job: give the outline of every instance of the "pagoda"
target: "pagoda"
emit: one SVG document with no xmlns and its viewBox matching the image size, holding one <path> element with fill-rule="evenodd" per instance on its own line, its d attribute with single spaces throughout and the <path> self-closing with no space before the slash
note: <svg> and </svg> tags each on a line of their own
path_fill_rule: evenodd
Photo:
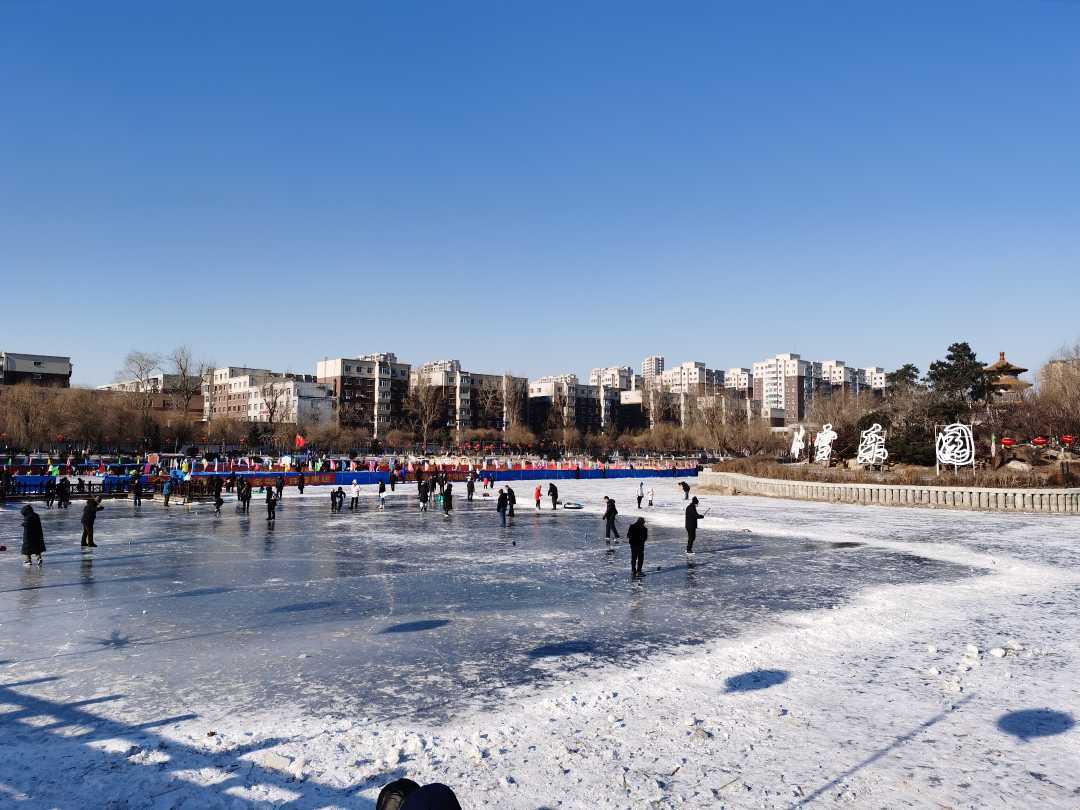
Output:
<svg viewBox="0 0 1080 810">
<path fill-rule="evenodd" d="M 1031 387 L 1030 383 L 1020 380 L 1019 375 L 1025 373 L 1028 369 L 1017 366 L 1007 361 L 1005 352 L 1000 352 L 998 361 L 984 368 L 990 391 L 997 395 L 1004 401 L 1018 401 L 1025 390 Z"/>
</svg>

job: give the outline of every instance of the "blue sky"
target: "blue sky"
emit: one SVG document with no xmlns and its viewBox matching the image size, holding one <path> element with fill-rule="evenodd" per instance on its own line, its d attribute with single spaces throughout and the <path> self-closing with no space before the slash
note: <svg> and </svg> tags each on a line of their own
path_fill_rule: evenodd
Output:
<svg viewBox="0 0 1080 810">
<path fill-rule="evenodd" d="M 962 338 L 990 361 L 1000 349 L 1033 368 L 1064 343 L 1080 339 L 1080 2 L 586 3 L 143 3 L 0 0 L 0 349 L 72 355 L 78 384 L 106 383 L 131 348 L 166 351 L 182 341 L 216 363 L 313 371 L 316 359 L 389 349 L 410 362 L 458 356 L 470 369 L 533 375 L 639 362 L 653 352 L 727 368 L 783 351 L 865 365 L 926 364 Z"/>
</svg>

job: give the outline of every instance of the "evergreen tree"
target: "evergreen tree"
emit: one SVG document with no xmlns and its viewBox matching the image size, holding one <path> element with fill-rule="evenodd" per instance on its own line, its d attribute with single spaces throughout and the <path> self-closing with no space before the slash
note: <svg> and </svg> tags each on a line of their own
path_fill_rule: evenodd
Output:
<svg viewBox="0 0 1080 810">
<path fill-rule="evenodd" d="M 983 363 L 977 359 L 975 353 L 967 342 L 958 342 L 949 346 L 945 360 L 934 361 L 931 365 L 926 379 L 934 393 L 950 398 L 962 398 L 974 401 L 985 400 L 988 390 L 988 383 Z"/>
<path fill-rule="evenodd" d="M 917 385 L 919 381 L 920 371 L 918 367 L 911 363 L 906 363 L 898 368 L 894 371 L 886 374 L 886 382 L 888 386 L 893 388 L 910 387 Z"/>
</svg>

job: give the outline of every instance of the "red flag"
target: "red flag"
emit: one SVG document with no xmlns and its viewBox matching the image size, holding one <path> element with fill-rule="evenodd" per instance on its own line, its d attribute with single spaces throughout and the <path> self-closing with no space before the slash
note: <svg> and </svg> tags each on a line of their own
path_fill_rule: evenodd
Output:
<svg viewBox="0 0 1080 810">
<path fill-rule="evenodd" d="M 295 437 L 295 447 L 298 449 L 304 448 L 306 444 L 306 440 L 304 438 L 301 434 L 297 433 Z"/>
</svg>

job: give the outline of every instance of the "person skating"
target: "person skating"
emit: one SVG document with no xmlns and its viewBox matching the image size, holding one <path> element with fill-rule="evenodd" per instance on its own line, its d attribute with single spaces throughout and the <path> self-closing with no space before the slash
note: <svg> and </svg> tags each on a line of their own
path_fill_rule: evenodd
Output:
<svg viewBox="0 0 1080 810">
<path fill-rule="evenodd" d="M 447 480 L 442 496 L 442 501 L 444 513 L 444 516 L 448 518 L 453 508 L 452 483 Z"/>
<path fill-rule="evenodd" d="M 630 546 L 631 556 L 632 576 L 641 576 L 644 559 L 644 547 L 648 533 L 645 523 L 645 517 L 640 517 L 627 530 L 627 539 Z"/>
<path fill-rule="evenodd" d="M 142 501 L 142 485 L 140 476 L 136 476 L 132 484 L 132 490 L 133 506 L 140 509 Z"/>
<path fill-rule="evenodd" d="M 639 486 L 638 493 L 636 497 L 637 504 L 637 508 L 641 509 L 643 500 L 645 493 L 644 486 L 643 482 L 639 482 Z"/>
<path fill-rule="evenodd" d="M 49 477 L 46 482 L 44 487 L 45 503 L 48 509 L 52 509 L 56 496 L 56 488 L 57 490 L 55 479 Z"/>
<path fill-rule="evenodd" d="M 86 547 L 96 547 L 94 540 L 94 529 L 97 513 L 103 509 L 103 508 L 94 497 L 89 497 L 85 505 L 81 517 L 82 531 L 81 546 Z"/>
<path fill-rule="evenodd" d="M 220 491 L 215 493 L 214 500 L 215 511 L 215 515 L 220 515 L 220 511 L 225 502 L 222 496 Z"/>
<path fill-rule="evenodd" d="M 354 511 L 358 508 L 359 502 L 360 488 L 357 479 L 353 479 L 350 489 L 350 511 Z"/>
<path fill-rule="evenodd" d="M 378 486 L 379 509 L 381 510 L 385 509 L 386 489 L 386 484 L 380 479 Z"/>
<path fill-rule="evenodd" d="M 508 503 L 508 498 L 504 489 L 500 488 L 497 500 L 496 509 L 500 516 L 501 524 L 504 528 L 506 525 L 506 515 Z"/>
<path fill-rule="evenodd" d="M 538 512 L 541 507 L 542 493 L 542 489 L 539 483 L 535 486 L 534 495 L 535 507 Z"/>
<path fill-rule="evenodd" d="M 66 476 L 58 483 L 58 508 L 69 508 L 70 506 L 71 482 Z"/>
<path fill-rule="evenodd" d="M 303 494 L 306 482 L 303 473 L 300 473 L 297 479 L 297 486 L 299 494 L 301 495 Z"/>
<path fill-rule="evenodd" d="M 559 495 L 557 486 L 553 483 L 549 483 L 547 493 L 551 500 L 552 510 L 557 509 L 558 499 Z"/>
<path fill-rule="evenodd" d="M 693 554 L 693 546 L 695 541 L 698 521 L 705 516 L 697 512 L 698 498 L 695 496 L 685 510 L 685 525 L 687 536 L 686 554 Z"/>
<path fill-rule="evenodd" d="M 420 506 L 419 507 L 420 512 L 424 512 L 428 511 L 429 494 L 429 484 L 425 481 L 421 481 L 418 486 L 418 498 Z"/>
<path fill-rule="evenodd" d="M 507 483 L 506 487 L 508 508 L 507 516 L 511 519 L 515 514 L 514 510 L 516 502 L 516 495 L 513 489 Z"/>
<path fill-rule="evenodd" d="M 280 500 L 283 496 L 283 492 L 285 484 L 285 476 L 283 475 L 278 477 L 276 485 L 276 500 Z"/>
<path fill-rule="evenodd" d="M 162 487 L 163 502 L 165 507 L 168 507 L 171 495 L 171 480 L 166 479 Z"/>
<path fill-rule="evenodd" d="M 396 471 L 391 470 L 389 477 L 390 491 L 393 492 L 395 491 L 397 480 L 397 476 Z"/>
<path fill-rule="evenodd" d="M 467 501 L 472 501 L 474 497 L 475 489 L 475 476 L 470 476 L 466 483 Z"/>
<path fill-rule="evenodd" d="M 605 521 L 605 538 L 609 540 L 613 533 L 616 539 L 621 539 L 615 523 L 615 519 L 618 514 L 614 500 L 605 496 L 606 505 L 603 517 Z"/>
<path fill-rule="evenodd" d="M 655 492 L 654 488 L 650 486 L 648 493 L 648 505 L 651 509 L 654 504 L 654 500 Z"/>
<path fill-rule="evenodd" d="M 243 512 L 247 515 L 250 511 L 250 504 L 253 494 L 253 486 L 247 479 L 241 480 L 242 492 L 242 504 Z"/>
<path fill-rule="evenodd" d="M 36 555 L 38 565 L 42 565 L 42 555 L 46 550 L 40 518 L 30 504 L 25 504 L 20 511 L 23 518 L 22 524 L 23 532 L 21 551 L 25 558 L 24 565 L 32 565 L 31 557 Z"/>
<path fill-rule="evenodd" d="M 684 494 L 684 500 L 689 500 L 690 487 L 685 481 L 679 482 L 679 486 L 682 490 Z"/>
<path fill-rule="evenodd" d="M 276 508 L 278 500 L 274 487 L 270 486 L 266 486 L 266 498 L 267 520 L 268 521 L 272 522 L 276 520 Z"/>
</svg>

